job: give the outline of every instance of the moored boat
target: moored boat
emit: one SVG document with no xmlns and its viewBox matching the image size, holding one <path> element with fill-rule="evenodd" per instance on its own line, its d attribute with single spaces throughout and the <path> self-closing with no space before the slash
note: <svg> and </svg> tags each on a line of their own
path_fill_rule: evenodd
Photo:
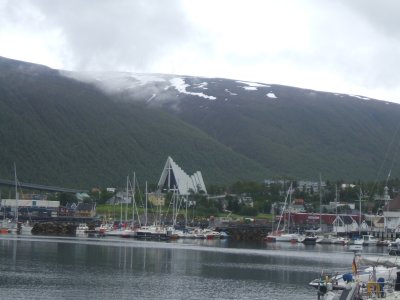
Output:
<svg viewBox="0 0 400 300">
<path fill-rule="evenodd" d="M 76 234 L 79 235 L 81 235 L 87 233 L 89 229 L 89 228 L 86 223 L 81 223 L 77 226 L 76 230 Z"/>
<path fill-rule="evenodd" d="M 384 256 L 362 256 L 355 254 L 352 265 L 352 269 L 347 272 L 331 276 L 323 274 L 318 278 L 310 282 L 309 285 L 315 287 L 318 291 L 318 299 L 324 300 L 343 299 L 355 300 L 356 299 L 375 299 L 379 298 L 394 299 L 399 299 L 394 296 L 400 296 L 399 292 L 395 292 L 396 288 L 400 291 L 400 275 L 397 274 L 400 266 L 400 261 L 396 257 Z M 355 290 L 352 288 L 358 284 Z M 350 290 L 354 292 L 349 293 Z M 361 266 L 365 266 L 363 269 Z"/>
<path fill-rule="evenodd" d="M 216 231 L 209 229 L 205 229 L 204 228 L 203 233 L 206 239 L 220 239 L 220 233 Z"/>
<path fill-rule="evenodd" d="M 345 239 L 347 238 L 337 236 L 336 234 L 328 233 L 318 237 L 316 241 L 316 243 L 323 244 L 340 244 L 344 245 L 348 243 L 348 239 Z"/>
<path fill-rule="evenodd" d="M 297 234 L 293 234 L 287 233 L 276 237 L 276 242 L 297 242 L 299 237 Z"/>
<path fill-rule="evenodd" d="M 354 240 L 354 244 L 357 245 L 362 245 L 366 246 L 373 245 L 377 245 L 378 241 L 379 240 L 372 235 L 362 235 L 362 237 L 358 239 Z"/>
<path fill-rule="evenodd" d="M 388 254 L 392 256 L 400 256 L 400 240 L 398 237 L 395 241 L 388 244 Z"/>
<path fill-rule="evenodd" d="M 315 232 L 311 230 L 309 231 L 305 231 L 307 232 L 303 235 L 299 236 L 297 241 L 300 243 L 309 244 L 316 244 L 318 237 L 315 233 Z"/>
<path fill-rule="evenodd" d="M 9 232 L 9 224 L 8 220 L 4 218 L 1 223 L 0 226 L 0 234 L 8 234 Z"/>
</svg>

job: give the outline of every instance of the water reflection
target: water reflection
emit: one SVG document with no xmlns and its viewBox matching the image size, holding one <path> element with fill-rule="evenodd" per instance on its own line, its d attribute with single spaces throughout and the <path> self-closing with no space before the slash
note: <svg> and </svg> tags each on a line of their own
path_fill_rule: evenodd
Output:
<svg viewBox="0 0 400 300">
<path fill-rule="evenodd" d="M 153 242 L 119 239 L 112 239 L 53 237 L 0 237 L 0 273 L 2 277 L 1 294 L 14 298 L 65 299 L 132 299 L 133 295 L 137 298 L 160 299 L 266 299 L 282 299 L 283 289 L 287 299 L 316 299 L 315 291 L 307 286 L 308 282 L 318 276 L 322 269 L 350 268 L 353 255 L 346 247 L 338 245 L 309 245 L 285 243 L 276 243 L 272 244 L 261 242 L 250 243 L 214 240 L 181 240 L 170 242 Z M 382 248 L 372 247 L 365 250 L 371 253 L 384 252 Z"/>
</svg>

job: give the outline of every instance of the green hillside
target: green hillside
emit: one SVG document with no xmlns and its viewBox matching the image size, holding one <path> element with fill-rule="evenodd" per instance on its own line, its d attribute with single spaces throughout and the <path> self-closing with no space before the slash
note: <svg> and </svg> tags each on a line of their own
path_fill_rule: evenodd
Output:
<svg viewBox="0 0 400 300">
<path fill-rule="evenodd" d="M 145 74 L 112 73 L 84 82 L 75 80 L 47 67 L 0 58 L 0 178 L 13 179 L 13 163 L 16 162 L 20 181 L 80 188 L 96 186 L 123 186 L 127 175 L 136 172 L 140 181 L 156 182 L 169 155 L 189 174 L 201 170 L 207 184 L 230 184 L 239 180 L 258 180 L 282 176 L 316 181 L 320 173 L 323 179 L 355 181 L 360 180 L 384 180 L 391 169 L 391 177 L 400 177 L 400 166 L 397 162 L 399 149 L 399 127 L 400 105 L 348 95 L 328 93 L 276 85 L 247 86 L 242 82 L 233 80 L 156 74 L 152 77 Z M 108 84 L 108 93 L 103 92 L 104 84 Z"/>
<path fill-rule="evenodd" d="M 57 71 L 41 66 L 0 58 L 0 178 L 13 179 L 13 162 L 16 163 L 20 181 L 69 187 L 88 188 L 94 186 L 123 186 L 127 175 L 135 171 L 140 181 L 157 182 L 167 156 L 171 156 L 188 173 L 201 170 L 206 183 L 225 183 L 240 179 L 260 180 L 271 174 L 256 163 L 233 151 L 192 126 L 161 110 L 147 108 L 141 103 L 130 103 L 113 100 L 92 86 L 60 76 Z"/>
<path fill-rule="evenodd" d="M 328 179 L 363 180 L 375 180 L 379 174 L 381 180 L 385 179 L 391 167 L 393 176 L 400 177 L 400 166 L 397 162 L 399 149 L 399 137 L 396 133 L 399 126 L 400 105 L 382 101 L 361 99 L 347 95 L 340 95 L 275 85 L 255 91 L 242 91 L 233 80 L 214 80 L 215 85 L 208 84 L 207 93 L 223 100 L 210 101 L 195 99 L 185 99 L 177 113 L 181 119 L 201 129 L 235 151 L 259 163 L 277 175 L 291 176 L 300 179 L 317 179 L 319 174 Z M 225 88 L 237 95 L 226 100 Z M 271 89 L 278 98 L 270 99 L 265 96 Z"/>
</svg>

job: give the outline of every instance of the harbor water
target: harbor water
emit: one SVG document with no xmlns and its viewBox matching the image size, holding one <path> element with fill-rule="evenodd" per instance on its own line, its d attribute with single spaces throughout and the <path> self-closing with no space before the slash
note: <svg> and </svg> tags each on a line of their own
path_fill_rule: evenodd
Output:
<svg viewBox="0 0 400 300">
<path fill-rule="evenodd" d="M 347 246 L 335 245 L 309 245 L 285 243 L 247 242 L 237 242 L 226 240 L 182 240 L 166 242 L 142 241 L 118 238 L 55 237 L 12 235 L 1 235 L 0 240 L 0 299 L 298 299 L 317 299 L 316 290 L 307 285 L 310 281 L 320 276 L 322 271 L 329 273 L 339 269 L 350 270 L 353 254 Z M 385 250 L 380 247 L 370 247 L 367 251 L 380 253 Z"/>
</svg>

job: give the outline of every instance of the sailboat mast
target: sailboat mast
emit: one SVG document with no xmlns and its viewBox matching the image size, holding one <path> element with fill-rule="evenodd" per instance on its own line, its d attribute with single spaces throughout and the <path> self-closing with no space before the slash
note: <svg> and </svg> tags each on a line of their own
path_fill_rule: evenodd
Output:
<svg viewBox="0 0 400 300">
<path fill-rule="evenodd" d="M 338 208 L 338 192 L 337 185 L 335 185 L 335 216 L 336 214 L 335 219 L 336 224 L 334 224 L 335 231 L 337 234 L 337 224 Z"/>
<path fill-rule="evenodd" d="M 135 171 L 133 175 L 133 179 L 132 196 L 132 230 L 134 227 L 134 222 L 135 222 L 134 218 L 135 202 L 135 179 L 136 181 L 135 176 Z"/>
<path fill-rule="evenodd" d="M 147 186 L 147 182 L 146 180 L 145 187 L 145 226 L 147 226 L 147 208 L 148 202 L 147 204 L 148 198 Z"/>
<path fill-rule="evenodd" d="M 123 203 L 122 205 L 123 200 L 123 198 L 120 203 L 120 222 L 119 223 L 122 227 L 122 223 L 123 215 L 122 217 L 123 213 Z"/>
<path fill-rule="evenodd" d="M 319 177 L 320 181 L 319 179 L 319 192 L 320 208 L 320 218 L 319 216 L 320 222 L 320 231 L 322 231 L 322 186 L 321 173 Z"/>
<path fill-rule="evenodd" d="M 129 197 L 129 175 L 127 176 L 126 187 L 126 196 L 127 198 L 125 212 L 125 222 L 127 222 L 128 218 L 128 213 Z"/>
<path fill-rule="evenodd" d="M 16 164 L 14 163 L 15 182 L 15 189 L 16 205 L 16 215 L 15 220 L 16 218 L 16 222 L 18 225 L 18 205 L 19 203 L 18 204 L 19 199 L 18 190 L 17 184 L 18 185 L 17 175 L 16 168 Z"/>
<path fill-rule="evenodd" d="M 290 233 L 290 227 L 291 211 L 291 205 L 292 199 L 291 201 L 292 189 L 292 182 L 289 189 L 289 196 L 288 211 L 288 233 Z"/>
<path fill-rule="evenodd" d="M 361 195 L 362 191 L 360 186 L 359 202 L 359 237 L 361 234 L 361 203 L 362 199 L 361 201 L 362 197 Z"/>
<path fill-rule="evenodd" d="M 276 229 L 276 231 L 278 231 L 280 226 L 281 221 L 283 217 L 283 215 L 286 209 L 287 205 L 288 198 L 289 196 L 289 191 L 290 193 L 289 189 L 285 198 L 285 202 L 281 212 L 280 216 Z"/>
<path fill-rule="evenodd" d="M 187 220 L 188 222 L 187 216 L 188 202 L 188 198 L 186 195 L 185 200 L 186 200 L 185 203 L 186 201 L 185 214 L 185 229 L 187 226 Z"/>
</svg>

